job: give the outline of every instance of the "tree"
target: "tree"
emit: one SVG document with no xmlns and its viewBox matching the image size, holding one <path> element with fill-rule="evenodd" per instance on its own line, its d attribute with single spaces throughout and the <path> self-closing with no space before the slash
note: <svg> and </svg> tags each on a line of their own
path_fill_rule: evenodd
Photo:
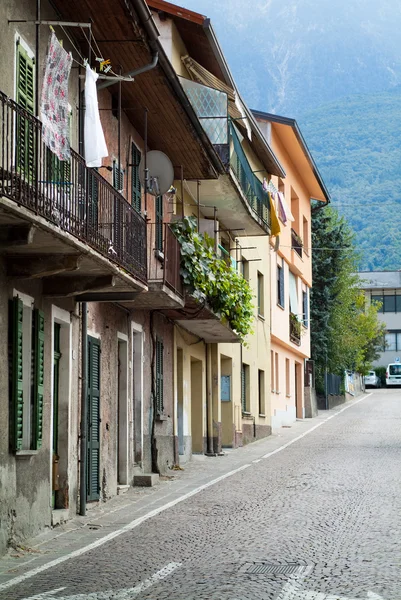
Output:
<svg viewBox="0 0 401 600">
<path fill-rule="evenodd" d="M 332 373 L 342 374 L 346 369 L 365 373 L 369 368 L 383 342 L 384 326 L 380 324 L 376 313 L 381 306 L 376 303 L 366 308 L 364 295 L 360 290 L 360 281 L 356 273 L 359 259 L 354 242 L 354 235 L 344 218 L 339 216 L 336 210 L 329 207 L 312 212 L 313 283 L 311 294 L 311 337 L 312 357 L 315 362 L 316 374 L 316 386 L 319 391 L 323 391 L 324 374 L 326 369 Z"/>
</svg>

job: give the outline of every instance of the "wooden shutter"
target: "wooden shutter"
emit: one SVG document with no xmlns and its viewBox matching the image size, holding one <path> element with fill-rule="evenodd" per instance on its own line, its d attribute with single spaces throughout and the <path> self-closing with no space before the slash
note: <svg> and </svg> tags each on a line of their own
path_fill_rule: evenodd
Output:
<svg viewBox="0 0 401 600">
<path fill-rule="evenodd" d="M 16 99 L 17 103 L 29 113 L 34 114 L 34 89 L 35 73 L 34 62 L 19 42 L 17 45 L 17 71 L 16 75 L 17 83 L 17 87 Z M 28 179 L 32 182 L 34 174 L 35 132 L 33 125 L 24 117 L 18 115 L 16 122 L 16 150 L 17 154 L 16 161 L 18 169 Z"/>
<path fill-rule="evenodd" d="M 137 147 L 132 142 L 131 162 L 132 166 L 131 175 L 131 202 L 133 206 L 137 212 L 141 212 L 141 186 L 139 178 L 139 165 L 141 158 L 141 154 Z"/>
<path fill-rule="evenodd" d="M 156 248 L 159 252 L 163 252 L 163 196 L 156 196 L 156 238 L 155 242 Z"/>
<path fill-rule="evenodd" d="M 21 450 L 23 438 L 23 303 L 17 296 L 10 302 L 10 346 L 11 350 L 10 365 L 10 428 L 11 435 L 9 440 L 13 451 Z"/>
<path fill-rule="evenodd" d="M 308 289 L 305 290 L 307 291 L 303 291 L 303 323 L 305 327 L 308 327 Z"/>
<path fill-rule="evenodd" d="M 282 266 L 279 266 L 279 304 L 283 307 L 285 307 L 285 303 L 284 284 L 284 270 Z"/>
<path fill-rule="evenodd" d="M 163 344 L 158 338 L 156 341 L 156 410 L 158 414 L 162 414 L 164 409 L 163 400 L 163 353 L 164 349 Z"/>
<path fill-rule="evenodd" d="M 94 338 L 88 336 L 88 423 L 87 446 L 87 500 L 98 500 L 100 493 L 100 341 Z"/>
<path fill-rule="evenodd" d="M 38 449 L 42 446 L 43 430 L 44 377 L 44 313 L 36 309 L 34 312 L 33 327 L 33 346 L 34 350 L 33 357 L 33 371 L 34 375 L 33 382 L 33 449 Z"/>
</svg>

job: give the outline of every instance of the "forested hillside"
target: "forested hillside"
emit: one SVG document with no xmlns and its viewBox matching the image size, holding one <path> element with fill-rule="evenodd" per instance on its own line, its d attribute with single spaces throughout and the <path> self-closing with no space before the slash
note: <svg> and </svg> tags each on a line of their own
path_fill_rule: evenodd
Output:
<svg viewBox="0 0 401 600">
<path fill-rule="evenodd" d="M 349 97 L 318 108 L 300 118 L 299 122 L 307 142 L 333 198 L 333 205 L 346 217 L 356 233 L 357 244 L 361 254 L 361 269 L 401 269 L 401 87 L 390 92 Z"/>
</svg>

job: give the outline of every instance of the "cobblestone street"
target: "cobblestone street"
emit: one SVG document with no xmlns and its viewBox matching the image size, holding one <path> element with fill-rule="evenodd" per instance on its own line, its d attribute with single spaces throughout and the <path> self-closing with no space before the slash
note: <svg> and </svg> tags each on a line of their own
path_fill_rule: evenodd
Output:
<svg viewBox="0 0 401 600">
<path fill-rule="evenodd" d="M 347 405 L 320 415 L 317 419 L 297 423 L 277 436 L 228 453 L 225 457 L 197 460 L 171 481 L 163 481 L 154 489 L 129 492 L 101 516 L 91 513 L 86 520 L 58 528 L 30 544 L 31 552 L 12 554 L 0 561 L 0 600 L 96 600 L 163 599 L 180 600 L 333 600 L 342 599 L 399 600 L 401 596 L 401 392 L 395 388 L 376 391 Z"/>
</svg>

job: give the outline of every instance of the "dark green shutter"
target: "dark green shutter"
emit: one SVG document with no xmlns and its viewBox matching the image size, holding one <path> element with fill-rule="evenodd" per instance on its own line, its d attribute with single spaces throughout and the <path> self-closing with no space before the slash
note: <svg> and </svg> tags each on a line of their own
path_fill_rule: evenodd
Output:
<svg viewBox="0 0 401 600">
<path fill-rule="evenodd" d="M 285 299 L 284 288 L 284 271 L 283 267 L 279 267 L 279 291 L 280 297 L 279 304 L 283 307 L 285 306 L 285 302 L 284 297 Z"/>
<path fill-rule="evenodd" d="M 21 450 L 23 438 L 23 303 L 17 296 L 10 302 L 10 331 L 11 353 L 10 386 L 10 397 L 11 401 L 10 410 L 10 414 L 11 446 L 13 451 Z"/>
<path fill-rule="evenodd" d="M 34 114 L 34 90 L 35 72 L 34 61 L 28 55 L 20 43 L 17 43 L 17 74 L 16 99 L 17 103 L 29 113 Z M 17 168 L 29 181 L 33 180 L 34 173 L 35 131 L 33 125 L 24 117 L 18 115 L 16 123 L 17 137 L 16 152 L 17 150 Z"/>
<path fill-rule="evenodd" d="M 155 242 L 156 248 L 159 252 L 163 252 L 163 196 L 156 196 L 156 238 Z"/>
<path fill-rule="evenodd" d="M 33 334 L 33 346 L 34 350 L 33 359 L 33 371 L 34 375 L 33 382 L 33 449 L 38 449 L 42 446 L 43 428 L 43 412 L 44 390 L 44 314 L 41 310 L 34 309 Z"/>
<path fill-rule="evenodd" d="M 88 336 L 88 408 L 87 461 L 87 500 L 98 500 L 100 493 L 100 341 L 94 338 Z"/>
<path fill-rule="evenodd" d="M 245 366 L 246 365 L 242 364 L 241 371 L 241 398 L 242 412 L 246 412 L 247 407 L 246 404 L 246 371 Z"/>
<path fill-rule="evenodd" d="M 139 165 L 141 158 L 141 154 L 137 147 L 132 142 L 131 162 L 132 166 L 131 175 L 131 202 L 133 206 L 137 212 L 141 212 L 141 186 L 139 178 Z"/>
<path fill-rule="evenodd" d="M 162 341 L 158 339 L 156 341 L 156 410 L 158 414 L 162 414 L 164 409 L 163 400 L 163 351 L 164 349 Z"/>
</svg>

